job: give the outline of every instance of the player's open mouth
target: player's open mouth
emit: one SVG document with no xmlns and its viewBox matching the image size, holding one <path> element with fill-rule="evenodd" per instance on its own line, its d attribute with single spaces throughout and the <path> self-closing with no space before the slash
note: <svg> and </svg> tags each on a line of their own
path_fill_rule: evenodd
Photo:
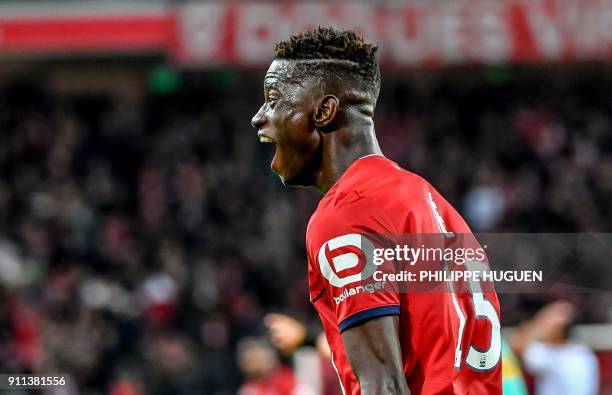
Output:
<svg viewBox="0 0 612 395">
<path fill-rule="evenodd" d="M 276 142 L 272 139 L 266 136 L 259 136 L 259 139 L 261 143 L 274 143 Z"/>
<path fill-rule="evenodd" d="M 276 141 L 270 137 L 261 132 L 262 131 L 258 132 L 259 141 L 262 143 L 276 143 Z"/>
<path fill-rule="evenodd" d="M 273 171 L 274 171 L 274 165 L 277 159 L 278 155 L 278 145 L 276 145 L 276 141 L 272 138 L 265 134 L 261 131 L 259 131 L 258 134 L 259 140 L 261 143 L 274 144 L 275 144 L 275 152 L 274 156 L 270 165 Z"/>
</svg>

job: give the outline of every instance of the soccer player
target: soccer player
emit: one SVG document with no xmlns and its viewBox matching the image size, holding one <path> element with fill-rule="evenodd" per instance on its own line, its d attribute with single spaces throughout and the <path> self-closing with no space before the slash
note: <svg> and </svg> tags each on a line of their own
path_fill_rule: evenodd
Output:
<svg viewBox="0 0 612 395">
<path fill-rule="evenodd" d="M 498 301 L 494 292 L 400 292 L 356 292 L 357 287 L 368 277 L 354 259 L 355 254 L 337 254 L 345 247 L 361 247 L 368 234 L 418 234 L 435 233 L 447 235 L 471 232 L 462 218 L 429 183 L 383 156 L 376 139 L 373 117 L 380 86 L 380 74 L 376 57 L 377 48 L 352 31 L 342 31 L 331 28 L 319 28 L 289 37 L 276 45 L 274 58 L 264 78 L 264 103 L 251 120 L 262 143 L 274 143 L 276 150 L 270 166 L 286 186 L 311 186 L 325 194 L 309 222 L 306 236 L 310 298 L 321 319 L 344 394 L 501 394 L 501 345 Z"/>
</svg>

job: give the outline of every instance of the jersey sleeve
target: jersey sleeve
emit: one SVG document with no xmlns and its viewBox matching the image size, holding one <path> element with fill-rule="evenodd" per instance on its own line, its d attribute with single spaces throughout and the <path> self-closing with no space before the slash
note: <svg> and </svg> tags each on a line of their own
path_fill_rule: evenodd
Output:
<svg viewBox="0 0 612 395">
<path fill-rule="evenodd" d="M 393 289 L 391 284 L 380 280 L 380 275 L 390 263 L 376 264 L 374 257 L 374 250 L 382 246 L 394 232 L 393 223 L 387 214 L 371 200 L 360 199 L 354 202 L 327 212 L 327 214 L 318 220 L 315 229 L 309 230 L 308 245 L 309 272 L 312 303 L 330 303 L 339 329 L 343 331 L 359 325 L 377 317 L 400 314 L 399 297 L 397 290 Z"/>
</svg>

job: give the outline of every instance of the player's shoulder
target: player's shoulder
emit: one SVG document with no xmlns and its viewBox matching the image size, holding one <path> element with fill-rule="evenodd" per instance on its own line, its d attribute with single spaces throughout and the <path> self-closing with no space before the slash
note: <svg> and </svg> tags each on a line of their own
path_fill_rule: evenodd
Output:
<svg viewBox="0 0 612 395">
<path fill-rule="evenodd" d="M 403 209 L 415 204 L 417 200 L 424 200 L 431 186 L 424 178 L 401 167 L 393 161 L 383 156 L 370 156 L 358 160 L 351 165 L 344 174 L 320 202 L 310 221 L 309 228 L 313 222 L 327 222 L 332 217 L 337 220 L 362 218 L 366 216 L 389 217 L 399 206 Z"/>
<path fill-rule="evenodd" d="M 424 178 L 403 168 L 393 161 L 383 156 L 370 156 L 356 160 L 339 181 L 337 187 L 326 201 L 330 207 L 337 208 L 349 204 L 353 204 L 357 202 L 387 201 L 402 200 L 411 195 L 416 195 L 420 191 L 427 191 L 431 186 Z"/>
</svg>

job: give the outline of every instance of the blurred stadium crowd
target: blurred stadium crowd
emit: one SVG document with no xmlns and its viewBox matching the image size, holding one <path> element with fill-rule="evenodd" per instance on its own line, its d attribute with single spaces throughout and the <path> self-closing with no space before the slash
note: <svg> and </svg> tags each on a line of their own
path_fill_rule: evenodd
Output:
<svg viewBox="0 0 612 395">
<path fill-rule="evenodd" d="M 0 372 L 70 372 L 81 394 L 234 394 L 243 379 L 235 357 L 238 341 L 246 336 L 265 334 L 261 318 L 269 311 L 286 311 L 308 322 L 315 319 L 308 301 L 304 240 L 305 225 L 319 198 L 315 191 L 285 190 L 269 167 L 274 147 L 259 144 L 249 120 L 262 102 L 261 71 L 184 73 L 177 91 L 148 93 L 135 105 L 107 95 L 58 95 L 28 80 L 6 84 L 0 92 L 0 321 Z M 404 75 L 391 70 L 383 74 L 383 89 L 374 121 L 385 155 L 426 178 L 461 211 L 475 231 L 551 232 L 612 231 L 612 72 L 602 65 L 582 65 L 580 74 L 567 67 L 460 69 L 443 74 L 433 71 Z M 597 300 L 584 304 L 582 321 L 609 322 L 611 313 Z M 503 305 L 502 321 L 513 325 L 526 316 L 522 300 Z"/>
</svg>

